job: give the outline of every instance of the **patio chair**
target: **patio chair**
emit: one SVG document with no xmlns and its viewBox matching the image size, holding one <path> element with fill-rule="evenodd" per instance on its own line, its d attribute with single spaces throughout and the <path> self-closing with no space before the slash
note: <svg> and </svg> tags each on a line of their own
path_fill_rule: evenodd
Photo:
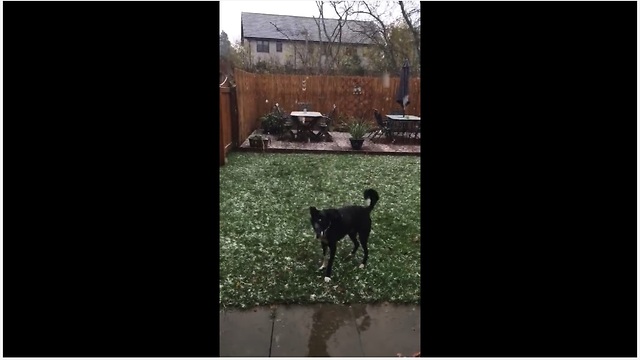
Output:
<svg viewBox="0 0 640 360">
<path fill-rule="evenodd" d="M 335 116 L 336 110 L 336 105 L 334 104 L 332 111 L 327 114 L 328 115 L 323 116 L 323 120 L 319 126 L 320 126 L 320 130 L 322 135 L 325 139 L 327 141 L 332 141 L 332 138 L 329 132 L 329 127 L 331 126 L 332 120 Z"/>
<path fill-rule="evenodd" d="M 370 133 L 369 137 L 372 141 L 376 136 L 376 135 L 381 136 L 382 134 L 389 135 L 390 129 L 388 125 L 388 123 L 383 120 L 382 116 L 377 109 L 374 109 L 374 117 L 378 126 L 374 131 Z"/>
<path fill-rule="evenodd" d="M 274 112 L 276 112 L 282 121 L 283 127 L 283 131 L 279 136 L 278 140 L 283 140 L 289 137 L 292 141 L 296 136 L 296 135 L 293 129 L 294 125 L 293 121 L 283 108 L 279 108 L 281 107 L 274 106 Z"/>
<path fill-rule="evenodd" d="M 278 140 L 283 140 L 289 138 L 291 140 L 295 139 L 296 135 L 294 128 L 294 124 L 292 120 L 289 116 L 284 117 L 283 131 L 282 133 Z"/>
<path fill-rule="evenodd" d="M 333 105 L 333 109 L 324 116 L 323 115 L 324 123 L 328 126 L 330 126 L 334 117 L 335 117 L 336 111 L 337 108 L 335 104 Z"/>
</svg>

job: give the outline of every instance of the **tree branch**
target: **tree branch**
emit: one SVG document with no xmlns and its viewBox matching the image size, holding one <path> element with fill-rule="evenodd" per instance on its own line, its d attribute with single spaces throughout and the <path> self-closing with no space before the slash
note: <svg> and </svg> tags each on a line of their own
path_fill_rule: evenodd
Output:
<svg viewBox="0 0 640 360">
<path fill-rule="evenodd" d="M 382 50 L 385 55 L 385 60 L 388 68 L 397 68 L 397 56 L 391 44 L 391 40 L 389 37 L 389 29 L 383 20 L 380 14 L 378 14 L 367 2 L 363 1 L 359 3 L 367 10 L 361 10 L 358 6 L 358 9 L 352 13 L 356 15 L 359 14 L 366 15 L 372 18 L 377 25 L 377 29 L 371 29 L 366 27 L 362 24 L 358 24 L 360 28 L 359 30 L 351 28 L 351 30 L 362 35 L 364 35 L 375 43 Z M 379 36 L 383 37 L 381 40 Z"/>
<path fill-rule="evenodd" d="M 418 33 L 410 20 L 409 16 L 406 11 L 404 6 L 404 2 L 402 1 L 398 1 L 401 11 L 403 17 L 413 36 L 414 40 L 414 47 L 418 58 L 419 62 L 421 58 L 420 55 L 420 34 Z"/>
<path fill-rule="evenodd" d="M 294 57 L 298 57 L 302 63 L 302 65 L 306 68 L 308 68 L 308 56 L 305 56 L 302 52 L 297 49 L 297 46 L 295 46 L 295 41 L 297 40 L 292 40 L 291 37 L 275 24 L 272 22 L 270 22 L 271 26 L 272 24 L 276 30 L 284 36 L 290 41 L 291 41 L 294 46 Z"/>
</svg>

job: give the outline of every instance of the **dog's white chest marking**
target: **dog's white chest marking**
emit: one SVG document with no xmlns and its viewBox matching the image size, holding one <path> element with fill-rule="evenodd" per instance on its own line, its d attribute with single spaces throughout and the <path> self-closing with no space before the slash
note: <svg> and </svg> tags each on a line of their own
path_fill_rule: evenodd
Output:
<svg viewBox="0 0 640 360">
<path fill-rule="evenodd" d="M 366 207 L 369 207 L 371 203 L 371 199 L 369 199 L 367 198 L 365 202 Z"/>
</svg>

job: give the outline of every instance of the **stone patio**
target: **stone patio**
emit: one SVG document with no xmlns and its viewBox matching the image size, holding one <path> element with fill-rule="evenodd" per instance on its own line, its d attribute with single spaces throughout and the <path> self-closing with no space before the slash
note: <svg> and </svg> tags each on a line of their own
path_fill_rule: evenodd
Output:
<svg viewBox="0 0 640 360">
<path fill-rule="evenodd" d="M 248 139 L 237 149 L 241 151 L 270 152 L 277 152 L 298 153 L 302 152 L 319 153 L 359 153 L 389 155 L 420 155 L 420 138 L 416 139 L 399 139 L 394 143 L 390 143 L 388 139 L 378 137 L 373 141 L 366 138 L 361 150 L 353 150 L 349 140 L 350 134 L 346 132 L 330 132 L 333 142 L 305 142 L 286 140 L 278 140 L 279 136 L 273 135 L 267 135 L 270 140 L 269 147 L 265 149 L 251 148 Z M 259 134 L 264 135 L 261 130 L 255 130 L 250 136 Z"/>
</svg>

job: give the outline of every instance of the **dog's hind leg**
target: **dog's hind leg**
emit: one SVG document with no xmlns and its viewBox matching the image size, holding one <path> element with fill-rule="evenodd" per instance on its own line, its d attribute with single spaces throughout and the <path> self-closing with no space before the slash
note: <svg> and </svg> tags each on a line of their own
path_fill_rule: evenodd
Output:
<svg viewBox="0 0 640 360">
<path fill-rule="evenodd" d="M 350 233 L 348 234 L 354 245 L 352 252 L 346 256 L 346 260 L 347 259 L 351 257 L 356 253 L 359 246 L 359 243 L 356 237 L 356 233 L 354 232 L 355 233 Z"/>
<path fill-rule="evenodd" d="M 360 242 L 362 245 L 363 250 L 364 254 L 363 260 L 361 265 L 359 266 L 361 269 L 365 267 L 368 259 L 368 247 L 367 245 L 370 232 L 368 231 L 366 232 L 362 232 L 358 235 L 360 235 Z"/>
</svg>

